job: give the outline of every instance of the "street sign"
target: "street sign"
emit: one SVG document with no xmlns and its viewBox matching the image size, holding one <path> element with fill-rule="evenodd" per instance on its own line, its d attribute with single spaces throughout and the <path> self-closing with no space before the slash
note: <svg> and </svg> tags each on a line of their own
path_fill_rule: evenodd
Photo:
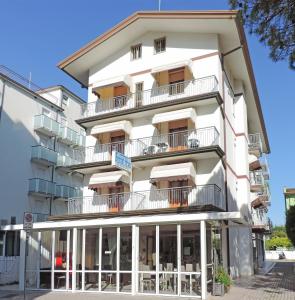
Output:
<svg viewBox="0 0 295 300">
<path fill-rule="evenodd" d="M 29 230 L 33 228 L 33 214 L 30 212 L 25 212 L 24 214 L 23 225 L 23 229 L 25 230 Z"/>
<path fill-rule="evenodd" d="M 112 165 L 117 167 L 118 168 L 126 171 L 130 173 L 132 172 L 132 166 L 131 159 L 123 154 L 117 151 L 112 151 Z"/>
</svg>

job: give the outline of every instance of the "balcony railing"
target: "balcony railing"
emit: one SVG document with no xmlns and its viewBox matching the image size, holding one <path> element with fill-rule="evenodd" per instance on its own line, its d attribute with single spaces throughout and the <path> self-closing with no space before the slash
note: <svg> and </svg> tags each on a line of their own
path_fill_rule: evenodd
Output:
<svg viewBox="0 0 295 300">
<path fill-rule="evenodd" d="M 199 148 L 219 145 L 219 133 L 215 127 L 206 127 L 208 128 L 203 128 L 159 135 L 138 139 L 129 140 L 118 142 L 97 145 L 93 147 L 88 147 L 83 150 L 78 150 L 74 151 L 73 158 L 74 161 L 83 163 L 107 161 L 111 160 L 111 154 L 114 150 L 123 153 L 129 157 L 148 156 L 166 152 L 171 152 L 191 150 L 195 150 Z"/>
<path fill-rule="evenodd" d="M 255 227 L 263 228 L 268 229 L 269 227 L 269 219 L 267 215 L 267 212 L 263 209 L 254 209 L 251 214 L 252 216 L 252 225 Z"/>
<path fill-rule="evenodd" d="M 142 92 L 132 93 L 125 95 L 103 100 L 101 99 L 84 105 L 83 110 L 83 117 L 89 117 L 108 113 L 118 111 L 156 104 L 164 102 L 173 101 L 184 98 L 209 93 L 214 92 L 218 90 L 218 82 L 215 76 L 214 75 L 206 77 L 167 85 L 161 86 L 148 90 Z"/>
<path fill-rule="evenodd" d="M 54 195 L 55 193 L 55 183 L 53 182 L 38 178 L 34 178 L 29 180 L 29 193 L 34 194 L 38 194 L 48 196 Z"/>
<path fill-rule="evenodd" d="M 68 204 L 68 214 L 99 213 L 132 211 L 145 210 L 156 210 L 172 208 L 189 207 L 212 205 L 223 210 L 225 209 L 225 205 L 221 190 L 216 184 L 193 187 L 185 187 L 161 189 L 155 189 L 147 191 L 128 193 L 110 194 L 76 198 L 69 199 Z"/>
<path fill-rule="evenodd" d="M 69 198 L 80 197 L 82 194 L 82 190 L 77 188 L 72 187 L 64 185 L 56 185 L 55 192 L 55 196 L 58 198 L 68 199 Z"/>
<path fill-rule="evenodd" d="M 57 161 L 57 166 L 60 167 L 68 167 L 72 165 L 76 165 L 82 163 L 82 162 L 80 159 L 79 161 L 67 155 L 63 155 L 59 153 L 58 152 Z M 76 156 L 78 156 L 77 154 Z"/>
<path fill-rule="evenodd" d="M 249 134 L 249 152 L 254 154 L 258 156 L 260 156 L 262 153 L 262 144 L 261 135 L 258 133 L 254 134 Z"/>
<path fill-rule="evenodd" d="M 263 185 L 265 184 L 264 175 L 263 177 L 263 172 L 261 171 L 254 171 L 250 172 L 250 184 L 253 185 Z"/>
<path fill-rule="evenodd" d="M 60 129 L 60 125 L 58 122 L 43 114 L 42 114 L 34 117 L 34 129 L 50 136 L 57 136 L 59 133 Z"/>
<path fill-rule="evenodd" d="M 59 134 L 59 138 L 65 143 L 71 145 L 79 147 L 84 147 L 86 138 L 85 135 L 80 134 L 74 130 L 68 127 L 61 127 L 60 130 Z"/>
<path fill-rule="evenodd" d="M 31 157 L 32 160 L 35 160 L 47 163 L 49 165 L 54 164 L 54 166 L 57 162 L 57 152 L 46 147 L 39 145 L 35 146 L 32 146 Z"/>
</svg>

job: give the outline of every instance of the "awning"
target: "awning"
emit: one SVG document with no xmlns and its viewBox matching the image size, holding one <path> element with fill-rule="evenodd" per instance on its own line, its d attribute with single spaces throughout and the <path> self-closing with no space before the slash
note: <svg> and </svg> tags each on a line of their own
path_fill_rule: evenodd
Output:
<svg viewBox="0 0 295 300">
<path fill-rule="evenodd" d="M 195 109 L 191 108 L 187 108 L 185 109 L 184 109 L 173 111 L 163 113 L 155 114 L 153 118 L 152 119 L 152 124 L 157 124 L 172 121 L 186 119 L 191 119 L 194 123 L 196 120 L 196 113 Z"/>
<path fill-rule="evenodd" d="M 195 181 L 196 172 L 194 166 L 192 162 L 187 162 L 189 163 L 174 164 L 170 165 L 158 166 L 153 167 L 151 171 L 150 180 L 152 182 L 154 182 L 162 180 L 176 180 L 191 179 Z"/>
<path fill-rule="evenodd" d="M 131 79 L 130 75 L 120 75 L 122 76 L 118 76 L 95 82 L 92 89 L 98 89 L 106 87 L 116 86 L 125 85 L 130 87 L 131 85 Z"/>
<path fill-rule="evenodd" d="M 130 121 L 124 120 L 122 121 L 114 122 L 105 124 L 97 125 L 92 128 L 90 132 L 91 135 L 95 135 L 104 133 L 109 132 L 119 131 L 121 130 L 130 135 L 132 127 L 132 125 Z"/>
<path fill-rule="evenodd" d="M 121 171 L 117 171 L 101 173 L 93 174 L 90 179 L 88 187 L 91 188 L 99 186 L 112 186 L 116 183 L 118 182 L 122 182 L 128 184 L 130 183 L 129 175 L 126 171 L 120 170 Z"/>
<path fill-rule="evenodd" d="M 187 67 L 193 75 L 192 66 L 192 60 L 188 59 L 190 60 L 181 61 L 169 64 L 166 65 L 153 68 L 152 67 L 151 74 L 154 75 L 160 72 L 171 70 L 182 67 Z"/>
</svg>

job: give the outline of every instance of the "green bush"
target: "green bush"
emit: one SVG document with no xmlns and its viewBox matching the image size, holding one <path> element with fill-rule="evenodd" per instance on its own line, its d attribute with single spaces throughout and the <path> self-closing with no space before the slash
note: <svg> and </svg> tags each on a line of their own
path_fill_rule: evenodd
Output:
<svg viewBox="0 0 295 300">
<path fill-rule="evenodd" d="M 219 283 L 224 284 L 225 287 L 229 287 L 230 286 L 232 282 L 230 277 L 228 273 L 226 272 L 222 266 L 219 266 L 217 269 L 215 276 L 215 281 Z"/>
<path fill-rule="evenodd" d="M 274 237 L 269 240 L 266 240 L 266 250 L 276 250 L 278 248 L 288 248 L 292 247 L 292 244 L 290 240 L 286 237 Z"/>
</svg>

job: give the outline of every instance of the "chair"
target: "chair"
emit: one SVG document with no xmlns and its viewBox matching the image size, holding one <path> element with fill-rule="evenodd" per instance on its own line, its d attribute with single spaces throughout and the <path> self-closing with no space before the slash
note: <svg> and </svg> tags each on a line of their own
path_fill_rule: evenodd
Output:
<svg viewBox="0 0 295 300">
<path fill-rule="evenodd" d="M 146 288 L 150 290 L 152 290 L 152 287 L 153 281 L 151 277 L 151 274 L 149 273 L 142 273 L 142 281 L 141 279 L 142 286 L 142 290 L 144 290 Z M 142 270 L 145 271 L 150 271 L 150 267 L 147 265 L 142 265 Z"/>
<path fill-rule="evenodd" d="M 200 141 L 198 139 L 194 138 L 189 138 L 188 141 L 188 148 L 193 149 L 195 149 L 199 147 L 200 143 Z"/>
<path fill-rule="evenodd" d="M 188 284 L 186 274 L 184 274 L 185 270 L 185 266 L 183 264 L 181 267 L 181 291 L 183 287 L 184 288 L 184 292 L 187 292 L 188 288 Z"/>
</svg>

